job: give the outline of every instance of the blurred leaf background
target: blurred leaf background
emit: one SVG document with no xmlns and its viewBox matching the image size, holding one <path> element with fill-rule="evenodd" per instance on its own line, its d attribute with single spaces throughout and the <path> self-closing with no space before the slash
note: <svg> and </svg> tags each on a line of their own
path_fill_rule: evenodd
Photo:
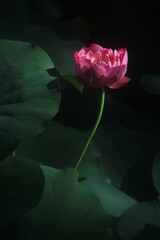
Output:
<svg viewBox="0 0 160 240">
<path fill-rule="evenodd" d="M 158 1 L 154 0 L 150 2 L 134 0 L 90 0 L 84 1 L 44 0 L 2 0 L 0 4 L 0 94 L 0 209 L 0 239 L 26 240 L 51 239 L 72 239 L 101 240 L 105 239 L 116 240 L 136 240 L 151 239 L 156 240 L 160 238 L 160 209 L 159 202 L 160 180 L 159 136 L 160 130 L 160 113 L 159 109 L 160 81 L 159 54 L 160 54 L 158 30 L 160 26 Z M 83 93 L 79 92 L 72 84 L 48 70 L 56 67 L 61 75 L 70 74 L 75 75 L 73 55 L 74 51 L 90 44 L 92 41 L 105 47 L 116 48 L 127 47 L 129 55 L 128 74 L 133 80 L 122 89 L 114 90 L 106 89 L 107 93 L 104 112 L 101 123 L 77 172 L 73 169 L 92 127 L 97 114 L 99 103 L 99 92 L 95 89 L 84 88 Z M 31 116 L 31 111 L 25 108 L 27 100 L 36 107 L 36 121 L 32 119 L 25 119 L 23 130 L 19 129 L 19 124 L 14 122 L 22 112 Z M 40 56 L 35 52 L 36 60 L 31 50 L 27 66 L 22 60 L 27 58 L 27 45 L 39 50 Z M 11 60 L 13 45 L 22 49 L 16 61 Z M 41 72 L 32 73 L 30 66 L 35 67 L 38 58 L 41 63 Z M 7 102 L 3 95 L 7 81 L 9 84 Z M 35 86 L 32 93 L 26 88 Z M 15 108 L 10 105 L 14 100 Z M 19 92 L 19 86 L 25 89 Z M 4 116 L 12 120 L 7 122 Z M 7 75 L 6 66 L 10 67 Z M 52 82 L 49 89 L 45 87 Z M 24 80 L 27 72 L 26 85 Z M 10 49 L 8 43 L 12 44 Z M 18 107 L 23 104 L 22 108 Z"/>
</svg>

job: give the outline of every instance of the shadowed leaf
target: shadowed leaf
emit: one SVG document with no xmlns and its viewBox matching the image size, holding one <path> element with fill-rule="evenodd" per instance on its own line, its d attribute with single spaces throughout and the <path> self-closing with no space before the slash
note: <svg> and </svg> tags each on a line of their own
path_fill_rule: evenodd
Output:
<svg viewBox="0 0 160 240">
<path fill-rule="evenodd" d="M 48 74 L 46 70 L 53 67 L 52 61 L 45 51 L 34 44 L 23 42 L 7 40 L 0 40 L 0 79 L 1 88 L 0 89 L 0 130 L 19 138 L 23 138 L 32 137 L 41 133 L 45 128 L 46 123 L 52 118 L 54 117 L 58 110 L 60 97 L 60 93 L 55 90 L 49 91 L 46 85 L 54 79 Z"/>
<path fill-rule="evenodd" d="M 40 199 L 41 199 L 42 193 L 44 186 L 44 177 L 41 169 L 39 165 L 35 163 L 30 160 L 23 158 L 11 157 L 6 159 L 0 163 L 0 232 L 4 229 L 19 216 L 20 216 L 36 206 Z"/>
</svg>

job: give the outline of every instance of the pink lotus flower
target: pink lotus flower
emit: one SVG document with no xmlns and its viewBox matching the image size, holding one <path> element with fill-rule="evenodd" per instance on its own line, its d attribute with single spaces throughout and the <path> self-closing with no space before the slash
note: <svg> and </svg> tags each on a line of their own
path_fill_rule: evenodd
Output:
<svg viewBox="0 0 160 240">
<path fill-rule="evenodd" d="M 110 88 L 115 89 L 123 86 L 131 80 L 131 79 L 125 76 L 125 74 L 127 70 L 128 58 L 128 54 L 126 48 L 118 49 L 120 50 L 115 50 L 104 48 L 96 44 L 92 44 L 87 48 L 82 48 L 79 52 L 75 52 L 74 55 L 76 70 L 80 82 L 84 85 L 95 88 L 101 88 L 107 86 Z"/>
</svg>

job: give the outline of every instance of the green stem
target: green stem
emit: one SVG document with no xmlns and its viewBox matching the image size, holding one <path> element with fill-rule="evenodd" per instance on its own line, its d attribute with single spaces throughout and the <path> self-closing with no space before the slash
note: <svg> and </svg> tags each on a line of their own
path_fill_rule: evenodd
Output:
<svg viewBox="0 0 160 240">
<path fill-rule="evenodd" d="M 105 90 L 103 89 L 102 88 L 101 92 L 100 107 L 97 118 L 94 125 L 91 133 L 83 149 L 83 151 L 82 151 L 77 163 L 75 168 L 76 170 L 79 166 L 84 156 L 91 141 L 96 131 L 101 119 L 103 112 L 105 100 Z"/>
</svg>

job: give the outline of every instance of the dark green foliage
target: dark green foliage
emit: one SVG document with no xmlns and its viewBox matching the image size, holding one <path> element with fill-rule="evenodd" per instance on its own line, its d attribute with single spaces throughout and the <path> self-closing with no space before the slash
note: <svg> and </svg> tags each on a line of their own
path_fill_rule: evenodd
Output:
<svg viewBox="0 0 160 240">
<path fill-rule="evenodd" d="M 42 171 L 39 165 L 35 163 L 30 160 L 23 158 L 13 157 L 9 157 L 0 163 L 0 231 L 4 231 L 10 224 L 23 215 L 28 211 L 35 207 L 41 198 L 44 186 L 44 176 Z"/>
<path fill-rule="evenodd" d="M 18 145 L 20 141 L 13 136 L 3 131 L 1 131 L 0 134 L 0 161 L 4 159 L 6 157 L 11 154 Z"/>
<path fill-rule="evenodd" d="M 0 91 L 0 130 L 21 139 L 35 136 L 44 131 L 46 123 L 52 118 L 54 117 L 58 110 L 59 100 L 59 93 L 55 90 L 51 92 L 47 89 L 47 85 L 53 78 L 49 76 L 46 70 L 54 66 L 48 55 L 40 48 L 34 44 L 15 41 L 1 40 L 0 43 L 0 61 L 1 65 L 0 70 L 0 82 L 1 86 Z"/>
<path fill-rule="evenodd" d="M 53 239 L 53 237 L 60 239 L 69 238 L 76 236 L 76 239 L 79 239 L 87 237 L 87 239 L 97 239 L 99 236 L 102 240 L 101 235 L 106 236 L 108 235 L 106 229 L 109 223 L 113 218 L 106 213 L 100 204 L 97 197 L 89 191 L 78 182 L 78 172 L 71 168 L 64 170 L 59 170 L 49 167 L 44 166 L 42 168 L 45 178 L 45 186 L 43 194 L 41 200 L 34 210 L 28 214 L 28 223 L 31 230 L 36 233 L 37 239 L 43 239 L 47 237 L 47 239 Z"/>
<path fill-rule="evenodd" d="M 8 40 L 0 40 L 0 180 L 0 240 L 62 240 L 66 239 L 87 240 L 160 240 L 160 214 L 159 195 L 160 191 L 159 136 L 160 132 L 159 97 L 159 41 L 157 35 L 159 11 L 146 2 L 132 1 L 75 1 L 70 0 L 71 6 L 66 1 L 46 0 L 20 0 L 13 3 L 2 1 L 0 11 L 0 37 Z M 103 116 L 99 127 L 78 170 L 74 168 L 90 132 L 96 117 L 99 105 L 99 93 L 97 89 L 84 88 L 76 81 L 74 67 L 73 52 L 92 42 L 103 43 L 103 46 L 116 48 L 127 47 L 129 54 L 129 70 L 127 75 L 132 78 L 130 85 L 114 91 L 106 89 L 107 94 Z M 79 38 L 87 41 L 84 43 L 80 42 Z M 154 24 L 150 21 L 153 14 Z M 7 39 L 14 39 L 19 41 L 12 41 Z"/>
</svg>

